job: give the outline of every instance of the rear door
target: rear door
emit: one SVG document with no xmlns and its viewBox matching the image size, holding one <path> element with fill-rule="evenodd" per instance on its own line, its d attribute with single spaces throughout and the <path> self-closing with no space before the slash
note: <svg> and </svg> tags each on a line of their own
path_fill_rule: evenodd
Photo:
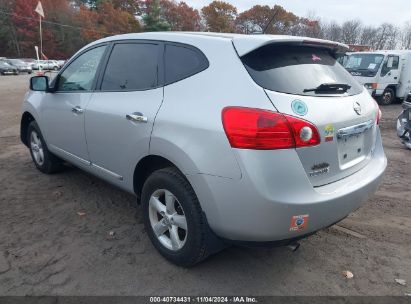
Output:
<svg viewBox="0 0 411 304">
<path fill-rule="evenodd" d="M 242 57 L 243 62 L 254 81 L 263 87 L 276 109 L 280 112 L 307 120 L 315 124 L 321 136 L 321 143 L 317 146 L 296 149 L 308 177 L 314 186 L 320 186 L 343 178 L 357 171 L 367 164 L 371 158 L 376 136 L 376 118 L 377 108 L 369 94 L 365 91 L 337 61 L 328 49 L 304 46 L 267 45 Z M 334 89 L 316 89 L 322 84 L 341 84 Z"/>
<path fill-rule="evenodd" d="M 85 125 L 87 144 L 91 162 L 94 169 L 98 171 L 101 176 L 121 186 L 128 188 L 132 187 L 132 174 L 137 161 L 148 154 L 150 137 L 155 117 L 163 99 L 162 74 L 162 64 L 163 44 L 155 42 L 124 41 L 113 44 L 106 67 L 100 78 L 100 86 L 93 95 L 87 109 Z"/>
</svg>

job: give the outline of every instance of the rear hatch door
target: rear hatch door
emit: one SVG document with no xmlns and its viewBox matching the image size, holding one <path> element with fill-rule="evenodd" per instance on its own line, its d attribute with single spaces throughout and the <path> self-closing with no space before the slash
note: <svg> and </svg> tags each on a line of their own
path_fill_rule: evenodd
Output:
<svg viewBox="0 0 411 304">
<path fill-rule="evenodd" d="M 298 45 L 269 44 L 252 51 L 241 58 L 250 75 L 256 83 L 263 87 L 274 106 L 279 112 L 297 117 L 314 123 L 317 127 L 321 137 L 321 143 L 316 146 L 297 148 L 297 152 L 309 179 L 314 186 L 320 186 L 336 181 L 354 173 L 364 167 L 372 157 L 376 136 L 376 124 L 377 106 L 371 97 L 337 61 L 333 50 L 325 47 Z"/>
<path fill-rule="evenodd" d="M 322 98 L 295 96 L 265 90 L 279 112 L 299 117 L 314 123 L 317 127 L 321 137 L 321 142 L 318 146 L 300 148 L 296 149 L 302 164 L 313 186 L 319 186 L 339 180 L 354 173 L 364 167 L 371 159 L 376 137 L 376 129 L 375 120 L 376 112 L 374 104 L 370 99 L 369 94 L 365 92 L 359 95 L 340 98 L 336 97 L 326 97 Z M 295 103 L 304 103 L 308 113 L 303 116 L 296 114 L 292 108 Z M 361 107 L 361 115 L 357 114 L 354 108 Z"/>
</svg>

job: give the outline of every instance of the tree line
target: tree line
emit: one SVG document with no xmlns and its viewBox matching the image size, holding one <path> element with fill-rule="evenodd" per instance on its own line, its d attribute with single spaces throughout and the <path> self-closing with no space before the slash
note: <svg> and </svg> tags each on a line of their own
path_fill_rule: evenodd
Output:
<svg viewBox="0 0 411 304">
<path fill-rule="evenodd" d="M 49 58 L 64 59 L 69 57 L 77 50 L 86 44 L 97 39 L 112 35 L 132 32 L 151 31 L 203 31 L 226 32 L 250 34 L 257 33 L 296 35 L 327 39 L 344 43 L 366 45 L 373 49 L 411 49 L 411 23 L 406 23 L 402 28 L 389 23 L 384 23 L 379 26 L 364 25 L 360 20 L 349 20 L 341 24 L 334 22 L 324 22 L 316 16 L 300 17 L 280 6 L 256 5 L 240 13 L 234 5 L 223 1 L 214 1 L 200 10 L 195 9 L 183 1 L 167 0 L 41 0 L 46 17 L 43 21 L 43 51 Z M 34 45 L 39 45 L 39 16 L 34 11 L 39 0 L 0 0 L 0 56 L 19 57 L 34 57 Z"/>
</svg>

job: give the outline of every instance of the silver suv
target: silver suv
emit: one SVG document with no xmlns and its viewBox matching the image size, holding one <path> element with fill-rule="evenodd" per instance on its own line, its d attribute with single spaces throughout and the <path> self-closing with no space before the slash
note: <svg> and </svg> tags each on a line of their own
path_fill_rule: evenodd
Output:
<svg viewBox="0 0 411 304">
<path fill-rule="evenodd" d="M 45 76 L 33 77 L 24 102 L 21 124 L 21 140 L 29 148 L 36 167 L 45 174 L 59 170 L 64 160 L 135 195 L 141 204 L 148 236 L 161 254 L 174 263 L 185 266 L 193 265 L 230 243 L 286 245 L 342 220 L 376 190 L 386 166 L 386 159 L 381 142 L 379 127 L 380 110 L 368 92 L 354 80 L 335 59 L 348 48 L 344 45 L 328 41 L 297 37 L 261 35 L 255 36 L 203 33 L 142 33 L 110 37 L 94 42 L 80 50 L 51 81 Z"/>
</svg>

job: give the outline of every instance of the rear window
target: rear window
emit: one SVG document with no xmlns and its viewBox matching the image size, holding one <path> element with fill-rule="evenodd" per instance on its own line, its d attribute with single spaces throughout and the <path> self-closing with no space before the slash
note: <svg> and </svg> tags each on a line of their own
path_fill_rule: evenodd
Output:
<svg viewBox="0 0 411 304">
<path fill-rule="evenodd" d="M 266 89 L 279 92 L 298 95 L 319 96 L 325 96 L 315 91 L 304 92 L 304 90 L 308 90 L 316 88 L 323 84 L 337 83 L 340 84 L 346 84 L 352 87 L 347 90 L 347 95 L 355 95 L 361 93 L 363 89 L 355 80 L 340 64 L 328 50 L 310 47 L 296 46 L 289 46 L 269 45 L 260 48 L 242 57 L 242 61 L 251 76 L 256 83 Z"/>
<path fill-rule="evenodd" d="M 191 76 L 200 72 L 208 68 L 208 61 L 203 53 L 196 49 L 187 46 L 166 45 L 165 56 L 165 79 L 166 85 L 176 82 Z"/>
</svg>

